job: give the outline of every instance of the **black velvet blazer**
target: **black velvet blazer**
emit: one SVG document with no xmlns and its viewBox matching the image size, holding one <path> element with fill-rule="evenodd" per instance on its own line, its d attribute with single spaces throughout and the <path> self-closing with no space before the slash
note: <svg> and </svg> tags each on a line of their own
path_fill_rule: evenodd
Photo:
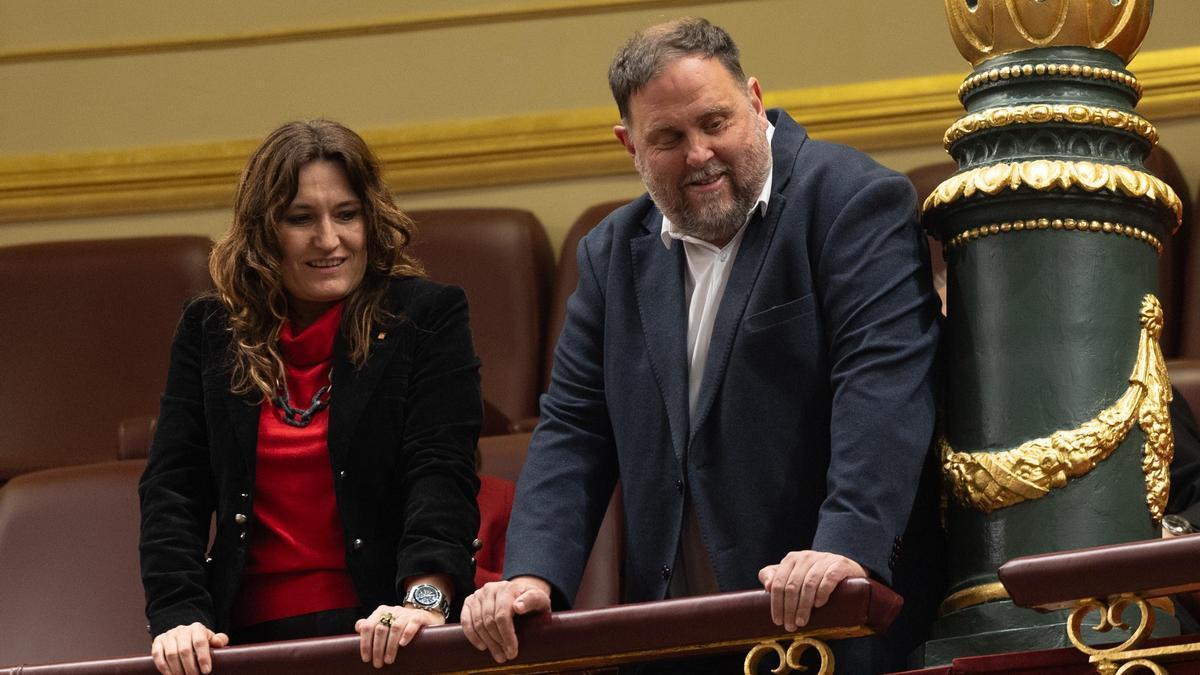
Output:
<svg viewBox="0 0 1200 675">
<path fill-rule="evenodd" d="M 400 604 L 400 581 L 418 574 L 449 573 L 454 579 L 455 608 L 473 588 L 473 544 L 479 521 L 474 453 L 482 417 L 479 365 L 470 336 L 466 298 L 462 290 L 421 279 L 392 279 L 386 297 L 387 308 L 400 317 L 393 325 L 376 327 L 368 362 L 358 370 L 349 361 L 347 343 L 341 332 L 335 340 L 328 442 L 336 499 L 345 536 L 344 547 L 348 570 L 362 606 L 369 610 L 380 604 Z M 141 569 L 152 635 L 197 621 L 217 631 L 227 630 L 255 527 L 253 515 L 258 407 L 251 398 L 231 394 L 229 335 L 224 307 L 208 296 L 189 303 L 177 328 L 157 429 L 139 489 L 141 504 Z M 216 533 L 209 549 L 209 524 L 215 511 Z"/>
</svg>

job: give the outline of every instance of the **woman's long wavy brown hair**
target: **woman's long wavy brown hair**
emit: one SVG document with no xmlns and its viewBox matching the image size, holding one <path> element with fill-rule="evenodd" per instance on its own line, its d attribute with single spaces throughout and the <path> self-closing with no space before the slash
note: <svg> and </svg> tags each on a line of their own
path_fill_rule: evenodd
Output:
<svg viewBox="0 0 1200 675">
<path fill-rule="evenodd" d="M 241 395 L 256 392 L 269 401 L 283 381 L 284 365 L 279 347 L 279 333 L 288 314 L 288 302 L 282 279 L 277 226 L 297 194 L 300 168 L 314 161 L 333 161 L 341 165 L 363 208 L 367 261 L 363 282 L 345 299 L 341 329 L 349 344 L 350 360 L 360 368 L 368 358 L 373 325 L 395 319 L 382 303 L 390 277 L 423 276 L 425 272 L 407 248 L 414 234 L 413 222 L 397 207 L 381 175 L 380 164 L 361 137 L 341 124 L 326 120 L 288 123 L 274 130 L 250 156 L 235 193 L 233 222 L 228 232 L 215 244 L 208 265 L 219 298 L 228 311 L 232 354 L 232 392 Z"/>
</svg>

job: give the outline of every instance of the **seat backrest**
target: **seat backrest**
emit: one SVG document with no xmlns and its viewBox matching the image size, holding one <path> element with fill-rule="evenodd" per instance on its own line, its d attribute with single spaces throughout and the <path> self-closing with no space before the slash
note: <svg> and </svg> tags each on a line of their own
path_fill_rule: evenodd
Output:
<svg viewBox="0 0 1200 675">
<path fill-rule="evenodd" d="M 554 256 L 543 226 L 531 212 L 514 209 L 441 209 L 409 211 L 418 228 L 413 250 L 433 280 L 462 287 L 468 296 L 473 342 L 482 362 L 482 386 L 484 397 L 510 421 L 536 416 L 536 400 L 540 390 L 543 337 Z"/>
<path fill-rule="evenodd" d="M 568 231 L 561 247 L 554 276 L 553 289 L 550 302 L 543 361 L 543 373 L 542 390 L 547 390 L 553 365 L 554 351 L 564 323 L 567 300 L 576 289 L 579 273 L 576 256 L 579 241 L 608 215 L 631 200 L 617 200 L 594 205 L 583 212 L 576 220 Z"/>
<path fill-rule="evenodd" d="M 621 572 L 623 557 L 623 541 L 624 517 L 620 485 L 618 484 L 611 499 L 593 545 L 575 601 L 574 609 L 587 609 L 618 605 L 622 596 Z M 516 481 L 519 475 L 531 437 L 530 432 L 481 438 L 479 444 L 481 459 L 480 472 Z"/>
<path fill-rule="evenodd" d="M 1195 233 L 1196 228 L 1200 228 L 1200 183 L 1194 200 L 1192 204 L 1190 220 L 1184 222 L 1183 229 L 1188 231 L 1187 251 L 1182 263 L 1184 274 L 1181 304 L 1179 357 L 1193 359 L 1200 358 L 1200 235 Z"/>
<path fill-rule="evenodd" d="M 139 510 L 137 484 L 146 462 L 135 460 L 107 462 L 38 471 L 17 476 L 0 489 L 0 666 L 148 654 L 149 648 L 138 555 Z"/>
<path fill-rule="evenodd" d="M 1168 359 L 1179 355 L 1184 333 L 1184 296 L 1188 272 L 1186 268 L 1190 246 L 1191 232 L 1190 224 L 1193 212 L 1189 188 L 1176 161 L 1165 148 L 1158 146 L 1153 149 L 1143 163 L 1149 171 L 1160 178 L 1173 188 L 1183 202 L 1184 223 L 1175 234 L 1166 236 L 1163 241 L 1164 251 L 1159 260 L 1159 297 L 1164 313 L 1164 324 L 1160 342 L 1164 354 Z"/>
<path fill-rule="evenodd" d="M 211 244 L 207 238 L 181 236 L 49 243 L 0 247 L 0 410 L 0 480 L 31 470 L 114 459 L 117 455 L 119 421 L 130 417 L 156 414 L 165 382 L 171 340 L 186 300 L 212 287 L 206 263 Z"/>
<path fill-rule="evenodd" d="M 1188 403 L 1188 407 L 1194 412 L 1200 411 L 1200 359 L 1173 359 L 1167 361 L 1168 375 L 1172 386 L 1176 388 Z"/>
</svg>

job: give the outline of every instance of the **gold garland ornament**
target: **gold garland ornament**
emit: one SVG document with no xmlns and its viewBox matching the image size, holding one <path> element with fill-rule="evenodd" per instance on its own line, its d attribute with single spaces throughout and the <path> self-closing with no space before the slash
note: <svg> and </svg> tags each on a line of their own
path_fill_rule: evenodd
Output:
<svg viewBox="0 0 1200 675">
<path fill-rule="evenodd" d="M 1182 202 L 1173 189 L 1156 176 L 1121 165 L 1104 164 L 1087 161 L 1038 160 L 1024 162 L 1001 163 L 980 167 L 955 174 L 938 185 L 925 200 L 922 207 L 923 212 L 951 204 L 963 198 L 969 198 L 979 193 L 993 196 L 1005 190 L 1016 190 L 1025 186 L 1038 191 L 1067 190 L 1074 187 L 1090 192 L 1105 190 L 1134 198 L 1154 200 L 1174 213 L 1176 222 L 1175 232 L 1182 223 Z"/>
<path fill-rule="evenodd" d="M 816 651 L 820 659 L 820 663 L 817 675 L 829 675 L 835 672 L 835 659 L 832 650 L 826 643 L 813 638 L 801 637 L 793 640 L 786 650 L 780 643 L 774 641 L 761 643 L 753 647 L 746 656 L 744 663 L 744 675 L 756 675 L 759 664 L 767 654 L 774 653 L 779 661 L 779 665 L 770 671 L 778 675 L 785 675 L 794 671 L 805 671 L 809 669 L 800 663 L 800 656 L 810 648 Z"/>
<path fill-rule="evenodd" d="M 958 504 L 986 513 L 1045 496 L 1051 489 L 1065 486 L 1069 479 L 1085 475 L 1116 450 L 1136 422 L 1145 434 L 1142 465 L 1147 492 L 1146 501 L 1151 515 L 1156 522 L 1161 520 L 1169 491 L 1169 466 L 1174 454 L 1174 444 L 1168 409 L 1172 396 L 1164 359 L 1158 342 L 1163 323 L 1162 307 L 1154 295 L 1148 294 L 1143 298 L 1140 314 L 1141 328 L 1137 354 L 1127 389 L 1115 403 L 1075 429 L 1057 431 L 1049 436 L 1026 441 L 1016 448 L 1002 451 L 957 452 L 942 435 L 938 441 L 944 479 L 948 493 Z"/>
</svg>

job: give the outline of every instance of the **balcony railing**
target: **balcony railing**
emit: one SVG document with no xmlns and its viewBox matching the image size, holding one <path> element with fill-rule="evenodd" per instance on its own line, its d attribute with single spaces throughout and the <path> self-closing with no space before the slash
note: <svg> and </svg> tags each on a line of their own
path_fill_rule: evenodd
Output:
<svg viewBox="0 0 1200 675">
<path fill-rule="evenodd" d="M 874 581 L 851 579 L 842 582 L 824 607 L 815 610 L 807 627 L 790 633 L 770 622 L 769 595 L 759 590 L 522 617 L 516 624 L 521 649 L 518 658 L 501 665 L 469 644 L 458 624 L 427 629 L 410 645 L 402 649 L 396 663 L 383 669 L 390 673 L 524 673 L 605 668 L 623 664 L 723 652 L 747 652 L 747 664 L 760 659 L 771 666 L 790 653 L 792 659 L 808 648 L 826 653 L 828 641 L 885 631 L 899 612 L 902 601 L 894 592 Z M 378 671 L 360 661 L 357 636 L 292 641 L 219 649 L 214 653 L 214 672 L 223 675 L 373 673 Z M 0 667 L 0 675 L 128 675 L 156 673 L 149 655 L 126 658 L 47 665 Z M 86 624 L 63 624 L 63 637 L 68 640 L 72 629 L 86 629 Z M 821 673 L 833 672 L 832 658 L 822 658 Z"/>
</svg>

